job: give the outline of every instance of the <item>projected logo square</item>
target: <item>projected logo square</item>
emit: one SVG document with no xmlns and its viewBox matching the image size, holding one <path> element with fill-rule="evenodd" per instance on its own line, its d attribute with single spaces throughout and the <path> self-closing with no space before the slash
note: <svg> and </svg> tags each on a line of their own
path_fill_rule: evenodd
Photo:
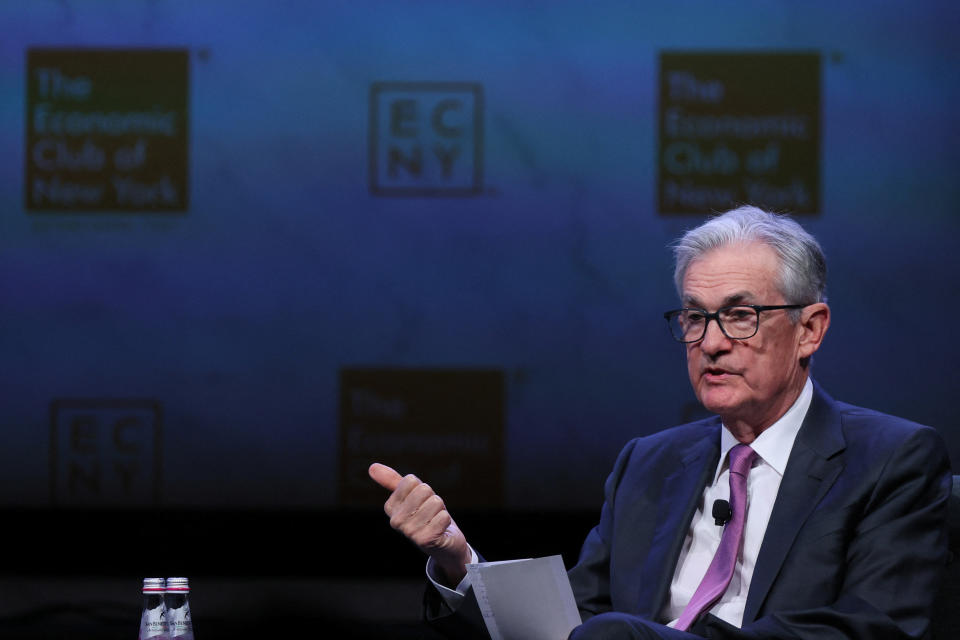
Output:
<svg viewBox="0 0 960 640">
<path fill-rule="evenodd" d="M 724 210 L 745 202 L 772 210 L 796 213 L 816 213 L 820 204 L 820 55 L 816 53 L 765 52 L 739 53 L 695 52 L 663 52 L 660 56 L 659 98 L 658 199 L 661 214 L 701 214 Z"/>
<path fill-rule="evenodd" d="M 188 54 L 187 50 L 113 49 L 55 49 L 35 48 L 27 51 L 25 182 L 25 207 L 30 212 L 80 212 L 103 211 L 164 213 L 186 211 L 188 199 Z"/>
<path fill-rule="evenodd" d="M 161 480 L 161 409 L 158 402 L 147 399 L 56 399 L 51 404 L 50 462 L 51 500 L 54 505 L 75 506 L 141 506 L 159 503 Z"/>
<path fill-rule="evenodd" d="M 349 506 L 369 506 L 383 504 L 385 491 L 368 478 L 367 469 L 372 462 L 378 461 L 392 466 L 402 473 L 414 472 L 428 481 L 448 502 L 467 507 L 501 506 L 503 498 L 504 384 L 502 372 L 490 370 L 346 369 L 340 371 L 340 503 Z"/>
<path fill-rule="evenodd" d="M 371 85 L 369 101 L 369 186 L 372 194 L 380 196 L 471 196 L 481 193 L 483 177 L 483 93 L 481 85 L 473 83 L 431 82 L 410 83 L 396 82 L 378 82 Z"/>
</svg>

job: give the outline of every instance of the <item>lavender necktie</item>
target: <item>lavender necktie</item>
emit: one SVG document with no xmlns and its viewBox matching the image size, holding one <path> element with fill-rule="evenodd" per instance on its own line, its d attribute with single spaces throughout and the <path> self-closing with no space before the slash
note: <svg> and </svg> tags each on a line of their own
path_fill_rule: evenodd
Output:
<svg viewBox="0 0 960 640">
<path fill-rule="evenodd" d="M 746 444 L 738 444 L 729 451 L 729 465 L 730 503 L 733 517 L 725 526 L 718 549 L 701 582 L 673 628 L 686 631 L 697 617 L 707 610 L 722 596 L 730 582 L 734 571 L 741 546 L 746 512 L 746 489 L 747 475 L 757 454 Z"/>
</svg>

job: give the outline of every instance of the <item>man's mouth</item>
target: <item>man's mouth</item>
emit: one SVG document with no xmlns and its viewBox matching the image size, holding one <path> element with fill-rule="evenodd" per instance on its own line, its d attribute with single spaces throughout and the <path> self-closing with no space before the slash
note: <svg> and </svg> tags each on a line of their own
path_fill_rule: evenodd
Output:
<svg viewBox="0 0 960 640">
<path fill-rule="evenodd" d="M 729 377 L 729 376 L 736 375 L 732 372 L 723 368 L 717 367 L 707 367 L 703 370 L 703 374 L 707 381 L 720 381 Z"/>
</svg>

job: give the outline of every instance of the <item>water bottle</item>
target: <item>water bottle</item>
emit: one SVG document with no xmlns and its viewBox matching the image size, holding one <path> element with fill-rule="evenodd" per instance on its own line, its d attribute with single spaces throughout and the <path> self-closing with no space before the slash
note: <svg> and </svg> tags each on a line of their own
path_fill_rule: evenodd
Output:
<svg viewBox="0 0 960 640">
<path fill-rule="evenodd" d="M 141 619 L 138 640 L 168 640 L 169 638 L 165 607 L 164 588 L 164 578 L 144 578 L 142 590 L 144 603 Z"/>
<path fill-rule="evenodd" d="M 187 577 L 171 577 L 166 580 L 166 599 L 167 619 L 169 627 L 169 637 L 173 640 L 194 640 L 189 601 L 189 582 Z"/>
</svg>

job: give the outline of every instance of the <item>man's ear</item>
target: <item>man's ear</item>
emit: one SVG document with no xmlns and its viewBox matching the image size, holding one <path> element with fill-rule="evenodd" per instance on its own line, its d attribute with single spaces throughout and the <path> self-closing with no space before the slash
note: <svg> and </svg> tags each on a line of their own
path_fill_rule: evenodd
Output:
<svg viewBox="0 0 960 640">
<path fill-rule="evenodd" d="M 799 335 L 798 354 L 801 359 L 808 359 L 819 349 L 830 323 L 830 309 L 826 303 L 815 303 L 802 309 L 798 324 L 800 331 Z"/>
</svg>

